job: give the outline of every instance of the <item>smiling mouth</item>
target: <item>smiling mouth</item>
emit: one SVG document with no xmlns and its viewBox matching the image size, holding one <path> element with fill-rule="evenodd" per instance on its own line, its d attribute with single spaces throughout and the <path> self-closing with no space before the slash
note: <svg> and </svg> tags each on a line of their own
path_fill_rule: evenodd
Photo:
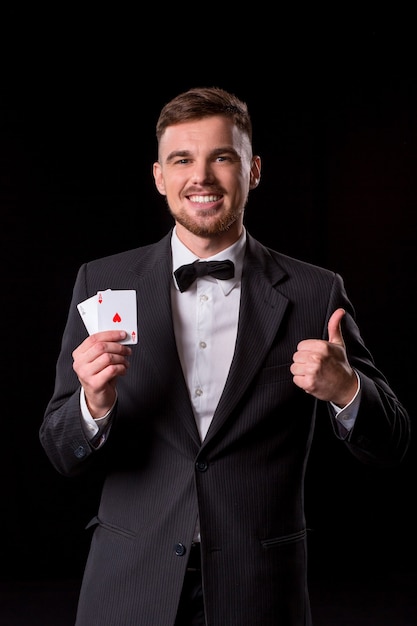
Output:
<svg viewBox="0 0 417 626">
<path fill-rule="evenodd" d="M 198 195 L 193 195 L 188 197 L 189 201 L 200 204 L 206 204 L 215 202 L 219 201 L 222 197 L 223 196 L 217 195 L 204 195 L 206 196 Z"/>
</svg>

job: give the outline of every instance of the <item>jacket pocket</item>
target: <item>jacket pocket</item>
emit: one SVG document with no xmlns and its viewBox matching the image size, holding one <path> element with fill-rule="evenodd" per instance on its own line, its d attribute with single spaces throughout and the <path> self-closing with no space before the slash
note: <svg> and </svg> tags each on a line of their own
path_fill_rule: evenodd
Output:
<svg viewBox="0 0 417 626">
<path fill-rule="evenodd" d="M 99 526 L 101 528 L 108 531 L 125 537 L 132 538 L 136 537 L 137 533 L 128 529 L 124 528 L 102 521 L 98 516 L 94 516 L 90 521 L 85 528 L 88 529 Z"/>
<path fill-rule="evenodd" d="M 263 368 L 260 372 L 257 379 L 257 385 L 264 385 L 275 384 L 290 381 L 292 382 L 293 377 L 290 369 L 291 363 L 290 362 L 277 366 L 272 366 Z"/>
<path fill-rule="evenodd" d="M 272 548 L 286 544 L 295 543 L 302 541 L 306 538 L 306 530 L 305 528 L 297 532 L 289 534 L 274 538 L 261 540 L 261 545 L 266 549 Z"/>
</svg>

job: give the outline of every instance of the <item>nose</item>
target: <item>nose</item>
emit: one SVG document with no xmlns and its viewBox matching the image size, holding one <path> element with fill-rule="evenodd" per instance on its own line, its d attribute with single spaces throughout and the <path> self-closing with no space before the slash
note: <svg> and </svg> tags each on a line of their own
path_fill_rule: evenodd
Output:
<svg viewBox="0 0 417 626">
<path fill-rule="evenodd" d="M 214 179 L 214 175 L 212 169 L 210 165 L 207 161 L 195 161 L 192 174 L 192 180 L 193 184 L 206 184 L 212 182 Z"/>
</svg>

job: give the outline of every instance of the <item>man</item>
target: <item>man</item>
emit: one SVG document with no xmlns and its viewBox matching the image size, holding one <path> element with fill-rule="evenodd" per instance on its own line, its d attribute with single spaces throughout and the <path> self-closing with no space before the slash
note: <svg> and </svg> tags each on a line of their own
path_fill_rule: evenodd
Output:
<svg viewBox="0 0 417 626">
<path fill-rule="evenodd" d="M 153 168 L 156 187 L 165 197 L 175 225 L 158 243 L 86 263 L 79 269 L 57 366 L 56 386 L 40 431 L 41 442 L 55 468 L 64 475 L 76 475 L 99 465 L 106 474 L 98 515 L 89 525 L 95 528 L 79 600 L 76 626 L 278 626 L 311 625 L 306 566 L 306 527 L 303 497 L 304 477 L 317 411 L 332 423 L 336 445 L 344 445 L 361 461 L 385 466 L 401 462 L 409 444 L 409 418 L 362 341 L 341 277 L 334 273 L 288 257 L 263 246 L 246 231 L 243 221 L 249 192 L 259 184 L 262 160 L 252 153 L 252 127 L 246 104 L 217 87 L 181 93 L 162 109 L 157 125 L 158 159 Z M 123 344 L 125 331 L 107 330 L 87 336 L 76 304 L 108 288 L 137 292 L 138 344 L 131 346 Z M 209 259 L 221 276 L 210 275 Z"/>
</svg>

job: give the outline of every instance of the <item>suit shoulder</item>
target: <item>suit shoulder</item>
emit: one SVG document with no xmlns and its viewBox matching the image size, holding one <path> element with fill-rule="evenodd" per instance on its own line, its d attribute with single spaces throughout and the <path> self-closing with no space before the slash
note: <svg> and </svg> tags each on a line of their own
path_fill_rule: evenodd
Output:
<svg viewBox="0 0 417 626">
<path fill-rule="evenodd" d="M 120 268 L 127 267 L 131 267 L 136 264 L 146 262 L 146 259 L 152 260 L 169 249 L 170 234 L 163 237 L 160 241 L 152 243 L 135 248 L 115 253 L 102 257 L 89 260 L 83 264 L 91 270 L 101 270 L 107 267 L 116 267 Z"/>
<path fill-rule="evenodd" d="M 151 249 L 153 244 L 150 244 L 112 254 L 87 261 L 86 264 L 91 267 L 96 267 L 110 265 L 115 265 L 122 266 L 131 264 L 134 260 L 146 255 L 149 250 Z"/>
<path fill-rule="evenodd" d="M 314 277 L 333 281 L 337 275 L 335 271 L 291 256 L 278 251 L 261 243 L 250 237 L 250 246 L 255 256 L 261 259 L 264 265 L 269 265 L 271 262 L 278 267 L 282 272 L 288 276 L 293 277 L 297 276 Z"/>
<path fill-rule="evenodd" d="M 285 254 L 272 250 L 271 253 L 279 265 L 292 273 L 296 272 L 299 273 L 326 277 L 333 280 L 336 274 L 335 271 L 329 269 Z"/>
</svg>

